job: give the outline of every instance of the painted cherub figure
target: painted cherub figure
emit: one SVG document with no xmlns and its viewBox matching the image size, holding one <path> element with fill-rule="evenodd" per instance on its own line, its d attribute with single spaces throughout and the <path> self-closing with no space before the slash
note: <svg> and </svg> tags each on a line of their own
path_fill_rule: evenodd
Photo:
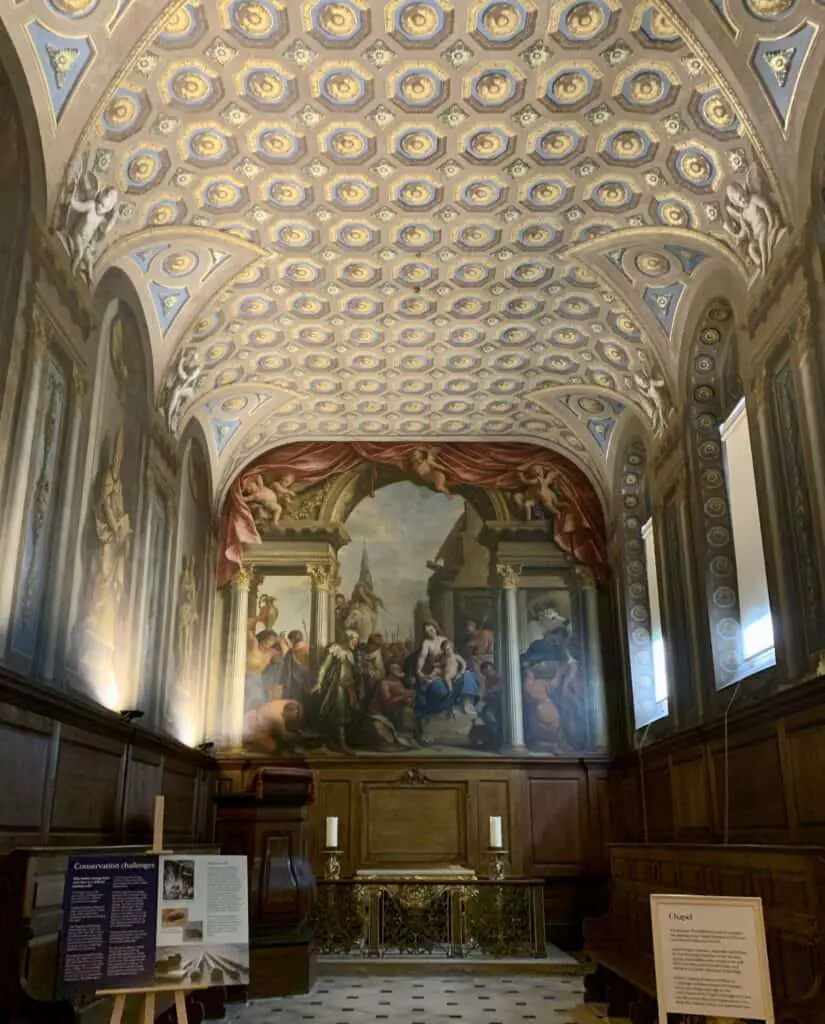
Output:
<svg viewBox="0 0 825 1024">
<path fill-rule="evenodd" d="M 293 486 L 295 479 L 294 474 L 287 472 L 279 479 L 272 479 L 268 484 L 261 473 L 255 473 L 243 481 L 242 494 L 257 521 L 264 522 L 268 521 L 275 526 L 281 519 L 286 509 L 296 496 Z"/>
<path fill-rule="evenodd" d="M 654 369 L 648 369 L 646 365 L 642 365 L 633 375 L 633 381 L 640 396 L 641 403 L 650 421 L 654 437 L 660 437 L 666 428 L 670 416 L 665 393 L 666 385 L 665 379 Z"/>
<path fill-rule="evenodd" d="M 747 174 L 747 184 L 732 182 L 727 186 L 725 209 L 728 218 L 724 223 L 725 229 L 739 246 L 744 248 L 747 255 L 763 276 L 766 272 L 772 251 L 784 232 L 783 227 L 776 211 L 768 200 L 761 195 L 758 168 L 752 167 Z"/>
<path fill-rule="evenodd" d="M 558 501 L 552 487 L 556 474 L 552 469 L 546 468 L 534 464 L 519 470 L 519 477 L 525 490 L 516 492 L 514 499 L 518 507 L 526 519 L 533 519 L 534 511 L 539 507 L 544 509 L 548 514 L 555 515 L 559 512 Z"/>
<path fill-rule="evenodd" d="M 92 276 L 98 247 L 117 219 L 118 191 L 110 186 L 101 187 L 97 176 L 93 171 L 77 172 L 71 183 L 66 203 L 63 227 L 60 234 L 68 249 L 72 262 L 72 274 L 83 271 L 89 280 Z"/>
<path fill-rule="evenodd" d="M 176 434 L 179 426 L 184 405 L 194 396 L 197 381 L 202 371 L 199 354 L 196 350 L 184 350 L 180 355 L 176 368 L 174 379 L 170 386 L 167 414 L 167 424 L 171 434 Z"/>
<path fill-rule="evenodd" d="M 416 448 L 409 457 L 408 466 L 411 472 L 436 492 L 450 496 L 450 492 L 446 485 L 446 474 L 437 462 L 438 450 L 435 446 L 426 448 Z"/>
</svg>

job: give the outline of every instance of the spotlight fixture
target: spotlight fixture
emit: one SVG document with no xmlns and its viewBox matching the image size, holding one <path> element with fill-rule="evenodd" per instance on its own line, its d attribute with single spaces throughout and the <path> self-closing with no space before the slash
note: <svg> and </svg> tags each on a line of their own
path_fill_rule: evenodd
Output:
<svg viewBox="0 0 825 1024">
<path fill-rule="evenodd" d="M 214 741 L 204 741 L 196 745 L 195 750 L 205 753 L 211 753 L 214 749 L 215 745 Z"/>
<path fill-rule="evenodd" d="M 137 709 L 124 709 L 119 712 L 121 718 L 125 724 L 130 724 L 134 721 L 144 716 L 144 711 Z"/>
</svg>

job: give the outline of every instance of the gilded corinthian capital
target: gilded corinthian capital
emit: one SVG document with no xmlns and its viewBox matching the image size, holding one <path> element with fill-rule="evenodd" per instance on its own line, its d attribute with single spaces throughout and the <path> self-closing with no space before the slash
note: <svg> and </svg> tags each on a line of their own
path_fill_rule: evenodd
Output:
<svg viewBox="0 0 825 1024">
<path fill-rule="evenodd" d="M 522 569 L 523 566 L 509 563 L 499 563 L 496 567 L 496 571 L 501 578 L 504 589 L 514 589 L 518 588 Z"/>
<path fill-rule="evenodd" d="M 315 587 L 320 591 L 329 592 L 334 588 L 337 575 L 337 571 L 336 566 L 329 564 L 307 564 L 307 573 L 311 578 Z"/>
</svg>

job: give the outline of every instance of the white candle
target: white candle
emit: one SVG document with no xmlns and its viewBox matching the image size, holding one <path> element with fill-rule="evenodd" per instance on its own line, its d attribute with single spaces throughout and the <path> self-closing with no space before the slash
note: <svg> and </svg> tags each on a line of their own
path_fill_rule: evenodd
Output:
<svg viewBox="0 0 825 1024">
<path fill-rule="evenodd" d="M 339 821 L 338 817 L 332 816 L 326 817 L 326 847 L 329 849 L 337 849 L 338 845 L 338 829 Z"/>
<path fill-rule="evenodd" d="M 499 816 L 490 816 L 489 821 L 489 827 L 490 849 L 499 849 L 503 848 L 502 830 L 502 818 Z"/>
</svg>

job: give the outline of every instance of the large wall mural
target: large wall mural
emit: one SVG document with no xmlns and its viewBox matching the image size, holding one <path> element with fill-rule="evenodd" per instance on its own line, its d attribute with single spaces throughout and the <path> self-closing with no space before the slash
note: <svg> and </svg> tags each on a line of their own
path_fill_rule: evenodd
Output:
<svg viewBox="0 0 825 1024">
<path fill-rule="evenodd" d="M 603 745 L 596 709 L 601 703 L 601 674 L 585 653 L 598 635 L 598 619 L 586 614 L 581 581 L 605 577 L 604 526 L 598 499 L 584 475 L 554 453 L 524 445 L 448 444 L 423 450 L 413 445 L 297 445 L 274 450 L 249 467 L 233 486 L 225 520 L 225 575 L 244 551 L 251 584 L 245 614 L 244 745 L 259 752 L 376 751 L 499 751 L 525 742 L 530 748 L 560 755 L 594 751 Z M 515 596 L 517 630 L 505 629 L 501 559 L 520 577 Z M 518 700 L 522 726 L 514 735 L 507 701 Z"/>
</svg>

